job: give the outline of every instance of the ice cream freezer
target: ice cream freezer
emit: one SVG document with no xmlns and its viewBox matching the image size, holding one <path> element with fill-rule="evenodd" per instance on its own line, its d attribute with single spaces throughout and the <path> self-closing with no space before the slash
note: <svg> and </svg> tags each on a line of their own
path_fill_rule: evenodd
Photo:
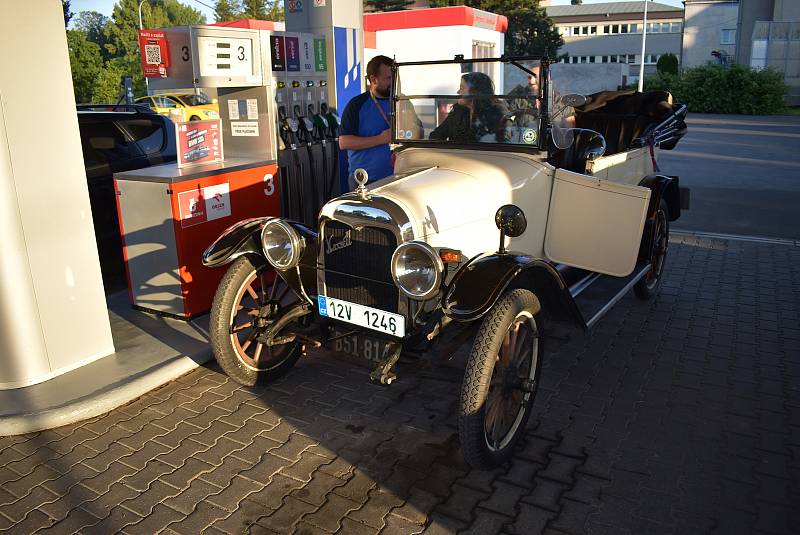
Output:
<svg viewBox="0 0 800 535">
<path fill-rule="evenodd" d="M 130 300 L 135 308 L 187 318 L 209 311 L 218 284 L 225 272 L 224 268 L 207 269 L 201 262 L 202 252 L 230 225 L 247 218 L 280 214 L 280 194 L 278 190 L 277 166 L 275 162 L 240 158 L 208 164 L 180 168 L 174 163 L 114 174 L 114 180 Z"/>
</svg>

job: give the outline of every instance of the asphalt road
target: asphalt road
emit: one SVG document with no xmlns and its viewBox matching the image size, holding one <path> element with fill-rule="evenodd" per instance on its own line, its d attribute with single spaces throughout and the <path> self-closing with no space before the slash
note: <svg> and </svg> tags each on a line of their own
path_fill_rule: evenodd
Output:
<svg viewBox="0 0 800 535">
<path fill-rule="evenodd" d="M 800 240 L 800 136 L 800 116 L 742 116 L 689 114 L 689 132 L 673 151 L 661 151 L 658 161 L 664 173 L 680 175 L 681 185 L 691 188 L 691 210 L 683 214 L 673 226 L 673 230 L 682 230 Z"/>
</svg>

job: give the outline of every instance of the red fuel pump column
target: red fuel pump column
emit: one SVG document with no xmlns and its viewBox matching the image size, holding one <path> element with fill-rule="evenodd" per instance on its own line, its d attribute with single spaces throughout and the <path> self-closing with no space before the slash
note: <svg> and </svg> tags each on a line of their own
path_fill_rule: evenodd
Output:
<svg viewBox="0 0 800 535">
<path fill-rule="evenodd" d="M 115 174 L 115 187 L 131 303 L 136 308 L 188 318 L 209 310 L 217 287 L 226 269 L 207 269 L 201 262 L 202 253 L 226 228 L 245 218 L 280 215 L 280 195 L 278 190 L 277 167 L 273 161 L 256 161 L 240 159 L 231 159 L 213 164 L 179 168 L 175 163 Z"/>
</svg>

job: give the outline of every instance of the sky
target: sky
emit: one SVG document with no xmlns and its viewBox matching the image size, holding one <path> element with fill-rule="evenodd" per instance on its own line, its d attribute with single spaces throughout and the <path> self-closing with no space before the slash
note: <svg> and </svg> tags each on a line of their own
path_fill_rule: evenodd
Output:
<svg viewBox="0 0 800 535">
<path fill-rule="evenodd" d="M 76 14 L 81 11 L 97 11 L 109 17 L 116 0 L 71 0 L 71 10 Z M 189 5 L 200 11 L 205 15 L 208 22 L 213 22 L 214 18 L 213 9 L 209 6 L 213 6 L 215 0 L 180 0 L 185 4 Z M 682 0 L 656 0 L 661 3 L 682 7 Z M 570 4 L 570 0 L 552 0 L 551 5 L 566 5 Z M 604 3 L 609 0 L 584 0 L 584 4 L 599 3 Z"/>
</svg>

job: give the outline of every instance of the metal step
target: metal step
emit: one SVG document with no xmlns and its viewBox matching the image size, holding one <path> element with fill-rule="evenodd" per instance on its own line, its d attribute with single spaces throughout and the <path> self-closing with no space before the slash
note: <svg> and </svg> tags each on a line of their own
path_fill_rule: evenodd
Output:
<svg viewBox="0 0 800 535">
<path fill-rule="evenodd" d="M 649 263 L 642 262 L 637 265 L 629 277 L 615 277 L 593 273 L 569 287 L 571 292 L 588 328 L 592 328 L 634 285 L 650 271 L 651 267 Z"/>
</svg>

